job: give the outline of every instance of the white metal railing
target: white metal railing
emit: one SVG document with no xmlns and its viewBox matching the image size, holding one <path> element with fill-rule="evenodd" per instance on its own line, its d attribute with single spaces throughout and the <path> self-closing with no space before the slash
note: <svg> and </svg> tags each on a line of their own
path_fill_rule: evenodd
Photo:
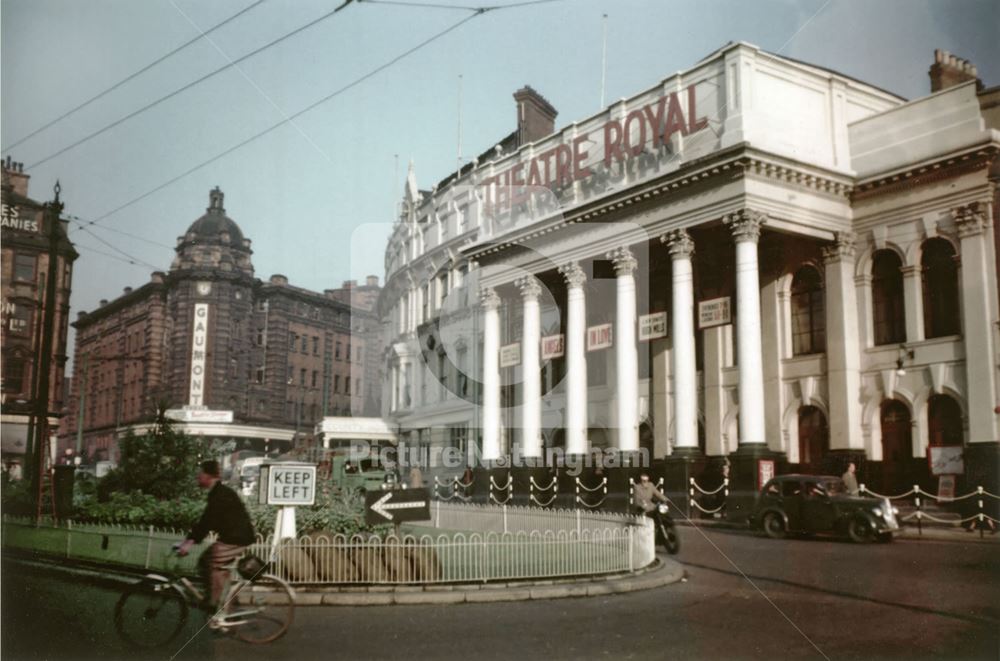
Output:
<svg viewBox="0 0 1000 661">
<path fill-rule="evenodd" d="M 271 570 L 296 584 L 410 584 L 489 581 L 604 574 L 632 571 L 649 565 L 655 558 L 653 524 L 644 517 L 574 510 L 542 510 L 537 508 L 455 504 L 437 501 L 432 504 L 432 533 L 396 536 L 312 534 L 283 541 L 275 549 L 272 537 L 260 537 L 250 551 L 271 561 Z M 146 568 L 193 572 L 196 566 L 196 556 L 168 560 L 170 545 L 184 536 L 182 532 L 120 526 L 37 524 L 32 520 L 3 519 L 3 546 L 74 558 Z"/>
<path fill-rule="evenodd" d="M 706 514 L 710 514 L 714 515 L 721 512 L 725 508 L 729 493 L 729 478 L 724 478 L 722 483 L 715 490 L 707 490 L 701 487 L 697 482 L 694 477 L 690 477 L 689 498 L 689 511 L 688 515 L 690 518 L 690 510 L 691 506 Z M 698 500 L 696 492 L 704 496 L 717 496 L 714 500 L 718 505 L 714 507 L 707 507 L 702 505 Z"/>
<path fill-rule="evenodd" d="M 456 532 L 436 535 L 374 536 L 310 536 L 282 542 L 276 550 L 270 570 L 294 584 L 419 584 L 475 582 L 606 574 L 631 571 L 649 564 L 654 558 L 652 525 L 642 525 L 615 529 L 574 531 Z M 271 552 L 272 539 L 262 539 L 254 550 L 264 558 Z"/>
</svg>

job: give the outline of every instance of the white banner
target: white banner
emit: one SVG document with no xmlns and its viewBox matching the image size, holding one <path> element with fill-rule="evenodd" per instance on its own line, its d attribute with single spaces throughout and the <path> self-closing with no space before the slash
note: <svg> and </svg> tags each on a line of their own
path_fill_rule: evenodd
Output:
<svg viewBox="0 0 1000 661">
<path fill-rule="evenodd" d="M 521 359 L 520 347 L 520 343 L 514 343 L 500 347 L 500 368 L 515 366 L 519 364 Z"/>
<path fill-rule="evenodd" d="M 191 371 L 190 376 L 189 406 L 202 406 L 204 402 L 204 383 L 209 305 L 205 303 L 197 303 L 194 307 L 194 325 L 192 337 Z"/>
<path fill-rule="evenodd" d="M 729 324 L 731 323 L 731 306 L 730 297 L 723 297 L 699 302 L 699 329 Z"/>
<path fill-rule="evenodd" d="M 564 335 L 559 334 L 555 335 L 547 336 L 541 338 L 541 360 L 548 360 L 563 357 L 565 349 Z"/>
<path fill-rule="evenodd" d="M 170 409 L 165 412 L 165 416 L 169 419 L 184 422 L 225 423 L 233 423 L 233 411 L 221 410 L 195 409 L 186 408 L 184 409 Z"/>
<path fill-rule="evenodd" d="M 587 339 L 587 351 L 594 351 L 608 348 L 612 346 L 612 324 L 608 323 L 588 328 Z"/>
<path fill-rule="evenodd" d="M 639 341 L 647 341 L 667 337 L 667 319 L 666 312 L 658 312 L 639 316 L 639 328 L 638 337 Z"/>
</svg>

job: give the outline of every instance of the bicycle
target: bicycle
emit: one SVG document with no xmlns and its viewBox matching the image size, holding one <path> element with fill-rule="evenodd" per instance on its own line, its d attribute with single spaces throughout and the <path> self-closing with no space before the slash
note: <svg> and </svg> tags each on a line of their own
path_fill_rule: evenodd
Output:
<svg viewBox="0 0 1000 661">
<path fill-rule="evenodd" d="M 151 649 L 165 646 L 177 636 L 186 622 L 190 608 L 200 609 L 205 593 L 186 576 L 178 575 L 172 578 L 150 573 L 125 590 L 116 604 L 114 614 L 115 628 L 120 637 L 133 647 Z M 294 615 L 294 591 L 285 581 L 274 575 L 262 572 L 268 566 L 259 562 L 259 567 L 249 571 L 239 569 L 240 560 L 229 565 L 230 575 L 219 611 L 210 615 L 208 624 L 210 628 L 224 632 L 232 631 L 240 640 L 256 644 L 269 643 L 284 635 L 292 623 Z"/>
</svg>

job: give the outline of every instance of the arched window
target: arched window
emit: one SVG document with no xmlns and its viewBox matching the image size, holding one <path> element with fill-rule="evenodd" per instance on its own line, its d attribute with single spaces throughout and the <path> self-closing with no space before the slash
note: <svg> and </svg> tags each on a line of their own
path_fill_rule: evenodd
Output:
<svg viewBox="0 0 1000 661">
<path fill-rule="evenodd" d="M 879 250 L 875 254 L 872 267 L 872 288 L 874 339 L 876 345 L 899 343 L 906 341 L 903 284 L 900 257 L 892 250 Z"/>
<path fill-rule="evenodd" d="M 952 398 L 946 395 L 934 395 L 928 401 L 928 418 L 929 446 L 961 446 L 963 442 L 962 415 L 958 403 Z"/>
<path fill-rule="evenodd" d="M 818 270 L 811 266 L 803 266 L 794 275 L 791 290 L 791 311 L 793 355 L 820 353 L 825 351 L 825 308 L 823 284 Z"/>
<path fill-rule="evenodd" d="M 959 304 L 956 255 L 951 243 L 944 239 L 937 238 L 926 241 L 923 245 L 921 265 L 922 269 L 924 328 L 926 338 L 932 338 L 960 334 Z"/>
</svg>

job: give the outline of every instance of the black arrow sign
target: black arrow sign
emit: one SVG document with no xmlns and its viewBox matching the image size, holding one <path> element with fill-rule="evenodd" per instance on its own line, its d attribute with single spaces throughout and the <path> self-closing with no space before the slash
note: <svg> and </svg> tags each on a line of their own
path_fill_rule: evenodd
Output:
<svg viewBox="0 0 1000 661">
<path fill-rule="evenodd" d="M 407 521 L 430 520 L 430 497 L 428 489 L 398 489 L 389 491 L 373 491 L 366 493 L 366 522 L 370 524 L 398 523 Z"/>
</svg>

